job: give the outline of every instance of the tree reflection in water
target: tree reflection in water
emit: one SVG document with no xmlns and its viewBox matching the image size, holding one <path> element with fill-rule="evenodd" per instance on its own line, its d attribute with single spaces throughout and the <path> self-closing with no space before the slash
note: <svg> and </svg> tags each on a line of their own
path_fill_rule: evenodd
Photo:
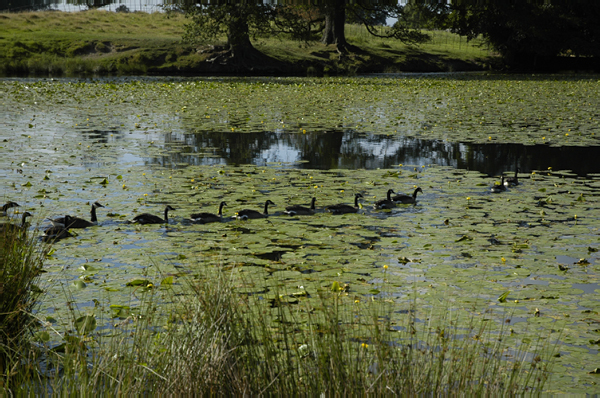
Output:
<svg viewBox="0 0 600 398">
<path fill-rule="evenodd" d="M 589 161 L 600 157 L 600 147 L 551 147 L 546 145 L 496 144 L 451 143 L 439 140 L 424 140 L 396 135 L 382 135 L 358 133 L 352 130 L 338 131 L 324 131 L 308 133 L 270 132 L 251 133 L 213 132 L 182 134 L 170 133 L 165 136 L 165 146 L 172 148 L 164 156 L 144 160 L 149 163 L 171 167 L 184 164 L 248 164 L 263 165 L 276 162 L 291 163 L 293 167 L 315 169 L 365 169 L 388 168 L 402 164 L 415 166 L 434 164 L 478 171 L 490 175 L 497 175 L 520 168 L 522 173 L 528 173 L 533 170 L 544 170 L 551 166 L 554 170 L 570 170 L 581 176 L 600 172 L 600 162 Z"/>
</svg>

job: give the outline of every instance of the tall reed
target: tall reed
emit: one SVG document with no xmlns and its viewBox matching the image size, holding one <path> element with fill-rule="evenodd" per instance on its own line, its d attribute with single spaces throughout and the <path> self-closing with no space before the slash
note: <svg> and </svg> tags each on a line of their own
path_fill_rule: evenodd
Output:
<svg viewBox="0 0 600 398">
<path fill-rule="evenodd" d="M 31 344 L 31 334 L 37 326 L 35 319 L 30 315 L 39 302 L 41 290 L 38 286 L 39 276 L 42 270 L 43 263 L 48 247 L 39 241 L 27 228 L 9 222 L 0 225 L 0 386 L 0 390 L 9 391 L 19 387 L 22 383 L 30 381 L 33 376 L 37 352 Z"/>
<path fill-rule="evenodd" d="M 72 346 L 74 350 L 60 355 L 61 375 L 54 378 L 48 391 L 70 394 L 129 394 L 316 395 L 385 394 L 454 396 L 472 394 L 510 395 L 542 391 L 551 363 L 552 348 L 546 347 L 543 338 L 539 346 L 510 347 L 512 358 L 506 359 L 507 348 L 502 342 L 507 330 L 492 331 L 489 321 L 471 317 L 462 318 L 450 311 L 440 318 L 417 309 L 417 301 L 407 303 L 403 324 L 391 324 L 392 312 L 399 310 L 393 302 L 380 299 L 366 300 L 349 309 L 343 302 L 349 299 L 342 291 L 323 290 L 317 293 L 317 305 L 303 304 L 302 300 L 286 300 L 286 293 L 267 300 L 259 295 L 239 295 L 233 287 L 238 283 L 232 275 L 219 271 L 212 278 L 190 281 L 162 296 L 171 302 L 168 319 L 157 304 L 158 290 L 148 290 L 149 296 L 116 329 L 116 336 L 103 341 L 100 335 L 91 340 L 99 343 L 97 349 L 88 351 L 81 344 Z"/>
</svg>

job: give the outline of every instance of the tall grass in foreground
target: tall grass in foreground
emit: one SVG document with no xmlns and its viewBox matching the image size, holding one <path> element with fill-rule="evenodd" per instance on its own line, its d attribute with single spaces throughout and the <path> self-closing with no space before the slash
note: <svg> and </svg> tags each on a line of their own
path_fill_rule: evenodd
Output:
<svg viewBox="0 0 600 398">
<path fill-rule="evenodd" d="M 32 368 L 36 363 L 35 352 L 30 344 L 31 333 L 37 326 L 35 320 L 31 315 L 32 311 L 39 301 L 39 289 L 36 284 L 39 278 L 47 248 L 26 229 L 11 223 L 0 224 L 0 391 L 8 390 L 26 381 L 31 380 Z"/>
<path fill-rule="evenodd" d="M 115 329 L 121 332 L 103 342 L 100 336 L 80 340 L 62 354 L 53 353 L 55 374 L 41 392 L 62 394 L 145 395 L 213 394 L 234 395 L 318 395 L 380 394 L 425 395 L 508 395 L 541 391 L 547 378 L 552 350 L 547 347 L 514 347 L 512 360 L 505 360 L 504 332 L 496 333 L 488 329 L 489 322 L 447 315 L 430 322 L 423 322 L 429 314 L 420 314 L 414 303 L 406 314 L 404 324 L 392 326 L 389 321 L 393 306 L 382 300 L 375 300 L 350 310 L 340 305 L 344 292 L 322 291 L 315 307 L 302 304 L 287 305 L 282 295 L 267 304 L 257 296 L 241 296 L 232 288 L 235 284 L 224 271 L 211 280 L 189 283 L 171 294 L 175 307 L 168 322 L 162 322 L 152 297 L 146 297 L 145 304 Z M 98 341 L 97 350 L 86 352 L 84 341 Z"/>
</svg>

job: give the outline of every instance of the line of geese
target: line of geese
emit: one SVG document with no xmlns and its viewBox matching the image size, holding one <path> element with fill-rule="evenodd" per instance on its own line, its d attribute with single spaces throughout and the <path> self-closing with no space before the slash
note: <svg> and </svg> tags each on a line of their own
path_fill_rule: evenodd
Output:
<svg viewBox="0 0 600 398">
<path fill-rule="evenodd" d="M 393 197 L 391 195 L 395 193 L 392 188 L 387 191 L 387 199 L 377 201 L 374 205 L 374 209 L 390 209 L 394 207 L 399 203 L 404 204 L 412 204 L 416 203 L 417 194 L 423 192 L 421 188 L 417 186 L 412 195 L 399 194 Z M 195 223 L 209 223 L 222 221 L 223 207 L 227 206 L 226 201 L 222 201 L 219 205 L 217 214 L 207 212 L 195 213 L 190 215 L 190 220 Z M 167 204 L 164 211 L 164 218 L 152 214 L 146 213 L 138 215 L 131 220 L 132 223 L 145 224 L 159 224 L 168 223 L 168 212 L 176 209 Z M 258 219 L 268 217 L 269 206 L 275 206 L 275 203 L 270 200 L 265 201 L 263 212 L 252 209 L 244 209 L 239 211 L 232 217 L 239 220 Z M 341 214 L 356 213 L 359 209 L 359 199 L 364 197 L 361 193 L 355 194 L 354 206 L 346 204 L 338 204 L 327 206 L 326 210 L 333 214 Z M 288 205 L 283 213 L 291 216 L 310 215 L 315 214 L 316 210 L 315 204 L 317 200 L 313 197 L 309 208 L 302 205 Z"/>
<path fill-rule="evenodd" d="M 68 229 L 79 229 L 97 225 L 97 218 L 96 209 L 105 207 L 96 201 L 91 206 L 91 221 L 85 219 L 68 215 L 48 220 L 53 224 L 44 230 L 43 240 L 56 240 L 72 236 Z M 417 194 L 423 192 L 421 188 L 417 186 L 412 195 L 400 194 L 392 196 L 395 192 L 392 188 L 387 191 L 386 198 L 375 202 L 373 207 L 378 210 L 395 208 L 397 204 L 416 204 Z M 168 204 L 164 211 L 164 218 L 148 213 L 138 214 L 129 223 L 146 224 L 163 224 L 168 223 L 168 212 L 177 210 Z M 190 216 L 191 222 L 204 224 L 222 221 L 223 207 L 228 205 L 223 201 L 219 203 L 218 214 L 206 212 L 195 213 Z M 359 200 L 363 195 L 356 192 L 353 206 L 344 203 L 332 205 L 325 207 L 326 211 L 336 215 L 355 213 L 360 209 Z M 232 217 L 239 220 L 258 219 L 268 217 L 268 207 L 276 204 L 268 199 L 264 205 L 263 213 L 252 209 L 244 209 L 239 211 Z M 314 215 L 316 211 L 315 205 L 317 200 L 313 197 L 309 208 L 302 205 L 291 205 L 286 207 L 284 214 L 294 216 Z M 514 176 L 510 177 L 501 176 L 500 184 L 494 184 L 489 191 L 496 193 L 506 191 L 508 186 L 515 186 L 519 184 L 518 178 L 519 168 L 517 168 Z M 26 219 L 33 215 L 27 211 L 22 214 L 21 225 L 5 224 L 0 225 L 0 232 L 15 228 L 23 230 L 28 226 Z M 17 202 L 10 201 L 1 207 L 2 215 L 7 215 L 8 210 L 19 206 Z"/>
<path fill-rule="evenodd" d="M 97 201 L 91 205 L 91 220 L 69 215 L 52 219 L 48 218 L 52 225 L 44 230 L 43 240 L 57 240 L 73 236 L 69 230 L 86 228 L 98 224 L 96 209 L 105 207 Z M 387 198 L 374 203 L 374 209 L 389 209 L 395 207 L 397 203 L 404 204 L 412 204 L 416 203 L 417 194 L 424 191 L 418 186 L 411 196 L 402 194 L 391 197 L 395 193 L 391 188 L 387 192 Z M 138 214 L 129 223 L 146 224 L 161 224 L 168 223 L 168 212 L 177 210 L 168 204 L 164 211 L 164 218 L 148 213 Z M 217 214 L 205 212 L 191 214 L 190 219 L 193 223 L 210 223 L 222 221 L 223 207 L 227 206 L 226 202 L 221 201 Z M 244 209 L 239 211 L 232 217 L 241 220 L 268 218 L 268 207 L 276 204 L 268 199 L 264 205 L 263 213 L 252 209 Z M 347 204 L 337 204 L 326 207 L 326 210 L 333 214 L 341 214 L 356 213 L 359 209 L 359 199 L 364 197 L 359 193 L 355 193 L 354 207 Z M 288 205 L 283 213 L 292 216 L 311 215 L 316 213 L 316 198 L 313 197 L 309 208 L 302 205 Z M 26 219 L 33 214 L 24 211 L 20 225 L 8 224 L 3 224 L 4 228 L 17 228 L 23 230 L 28 226 Z M 16 202 L 8 201 L 1 209 L 5 216 L 10 208 L 19 207 Z"/>
</svg>

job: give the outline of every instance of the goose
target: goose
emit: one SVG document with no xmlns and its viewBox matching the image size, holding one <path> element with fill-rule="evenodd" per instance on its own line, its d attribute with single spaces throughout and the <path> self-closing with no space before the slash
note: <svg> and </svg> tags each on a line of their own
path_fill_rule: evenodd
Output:
<svg viewBox="0 0 600 398">
<path fill-rule="evenodd" d="M 363 197 L 360 193 L 356 193 L 355 196 L 354 206 L 352 206 L 345 204 L 339 204 L 328 206 L 327 209 L 330 212 L 335 215 L 351 213 L 355 213 L 358 211 L 359 207 L 358 199 Z"/>
<path fill-rule="evenodd" d="M 236 214 L 233 218 L 237 218 L 239 220 L 255 219 L 264 218 L 268 217 L 268 206 L 271 205 L 276 206 L 271 200 L 266 200 L 264 207 L 264 211 L 262 214 L 258 211 L 249 209 L 245 209 L 238 212 Z"/>
<path fill-rule="evenodd" d="M 17 225 L 12 223 L 5 223 L 1 225 L 0 226 L 0 233 L 11 233 L 22 232 L 26 230 L 28 226 L 28 224 L 26 220 L 26 218 L 32 216 L 32 214 L 26 211 L 22 214 L 21 224 Z"/>
<path fill-rule="evenodd" d="M 192 222 L 207 223 L 218 222 L 222 220 L 222 210 L 225 205 L 226 207 L 226 202 L 222 201 L 219 206 L 218 214 L 216 214 L 205 212 L 192 214 L 190 217 Z"/>
<path fill-rule="evenodd" d="M 285 211 L 283 212 L 286 214 L 291 215 L 289 216 L 302 215 L 313 215 L 315 212 L 315 207 L 316 199 L 314 196 L 311 201 L 310 209 L 301 205 L 293 205 L 287 206 Z"/>
<path fill-rule="evenodd" d="M 6 216 L 8 211 L 8 209 L 21 206 L 18 203 L 10 201 L 9 201 L 1 207 L 3 217 L 4 216 Z"/>
<path fill-rule="evenodd" d="M 79 217 L 69 217 L 70 222 L 69 226 L 65 224 L 65 217 L 61 217 L 54 219 L 49 219 L 53 226 L 70 228 L 85 228 L 99 224 L 97 221 L 96 208 L 102 207 L 103 209 L 103 205 L 96 201 L 92 204 L 91 209 L 91 221 L 89 221 Z"/>
<path fill-rule="evenodd" d="M 376 209 L 390 209 L 396 207 L 396 203 L 392 200 L 391 196 L 394 192 L 395 193 L 393 189 L 389 189 L 387 192 L 387 198 L 375 202 L 374 207 Z"/>
<path fill-rule="evenodd" d="M 515 174 L 513 177 L 509 176 L 510 177 L 505 177 L 503 185 L 508 186 L 515 186 L 519 184 L 518 177 L 518 173 L 520 172 L 520 168 L 517 167 L 516 171 L 515 169 Z"/>
<path fill-rule="evenodd" d="M 169 205 L 166 205 L 164 212 L 164 219 L 161 218 L 155 215 L 149 214 L 150 213 L 145 213 L 135 216 L 131 222 L 141 224 L 161 224 L 165 223 L 168 224 L 168 210 L 177 210 Z"/>
<path fill-rule="evenodd" d="M 73 236 L 69 231 L 64 225 L 69 225 L 71 222 L 73 217 L 69 216 L 70 215 L 65 215 L 63 219 L 65 224 L 61 225 L 55 225 L 44 230 L 42 238 L 45 241 L 54 241 Z"/>
<path fill-rule="evenodd" d="M 501 176 L 501 181 L 499 185 L 497 184 L 491 187 L 490 191 L 493 193 L 500 193 L 504 191 L 506 191 L 506 186 L 504 185 L 505 177 L 503 176 Z"/>
<path fill-rule="evenodd" d="M 417 194 L 423 192 L 421 188 L 417 187 L 414 191 L 412 195 L 413 196 L 402 194 L 396 195 L 391 199 L 395 202 L 399 202 L 403 204 L 411 204 L 416 203 Z"/>
</svg>

